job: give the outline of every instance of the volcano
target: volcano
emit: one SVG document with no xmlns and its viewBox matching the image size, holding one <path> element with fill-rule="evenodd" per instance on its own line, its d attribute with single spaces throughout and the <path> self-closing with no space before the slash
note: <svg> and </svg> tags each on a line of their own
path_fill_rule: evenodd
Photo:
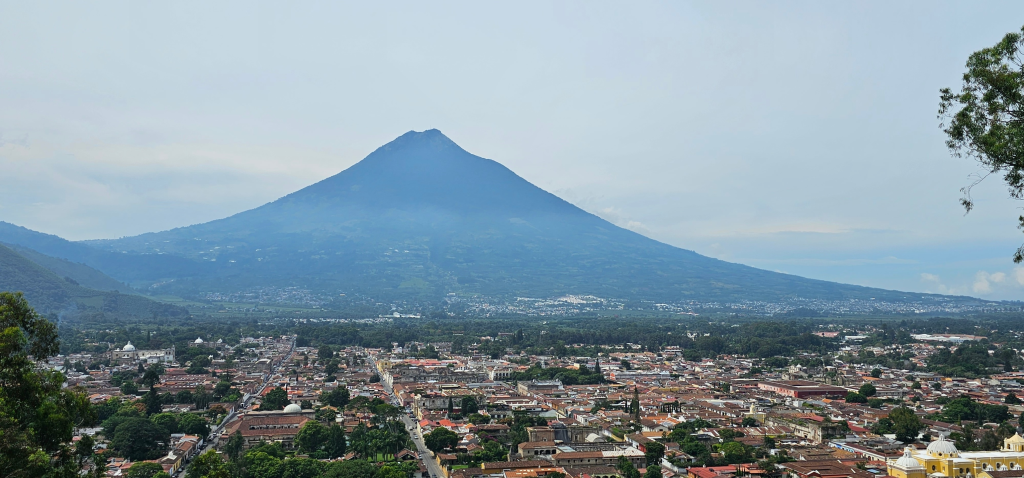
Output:
<svg viewBox="0 0 1024 478">
<path fill-rule="evenodd" d="M 106 254 L 106 262 L 140 259 L 130 274 L 85 257 L 78 259 L 134 286 L 160 284 L 178 291 L 231 291 L 257 287 L 299 287 L 329 293 L 358 293 L 377 298 L 413 297 L 436 300 L 452 293 L 506 297 L 552 297 L 568 293 L 630 300 L 671 301 L 704 301 L 871 298 L 901 300 L 912 294 L 813 280 L 722 261 L 669 245 L 614 225 L 531 184 L 497 162 L 470 154 L 437 130 L 406 133 L 340 173 L 260 207 L 212 222 L 126 238 L 73 244 Z M 18 244 L 33 248 L 29 239 Z"/>
</svg>

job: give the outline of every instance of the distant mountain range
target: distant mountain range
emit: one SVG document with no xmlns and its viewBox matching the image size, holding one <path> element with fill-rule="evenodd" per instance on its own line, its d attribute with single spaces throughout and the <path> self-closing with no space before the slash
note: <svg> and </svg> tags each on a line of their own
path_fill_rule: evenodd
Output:
<svg viewBox="0 0 1024 478">
<path fill-rule="evenodd" d="M 68 318 L 79 318 L 97 316 L 116 319 L 179 316 L 187 315 L 187 309 L 158 302 L 132 293 L 127 286 L 85 265 L 51 257 L 29 250 L 25 256 L 0 243 L 0 291 L 23 292 L 29 302 L 37 312 Z M 110 287 L 110 290 L 98 290 L 89 286 Z"/>
<path fill-rule="evenodd" d="M 381 299 L 439 300 L 450 294 L 480 294 L 492 297 L 552 297 L 567 294 L 585 294 L 609 298 L 663 302 L 813 299 L 919 300 L 926 295 L 884 290 L 803 278 L 725 262 L 659 242 L 607 222 L 531 184 L 497 162 L 469 154 L 437 130 L 406 133 L 340 173 L 263 206 L 212 222 L 120 239 L 72 242 L 0 222 L 0 241 L 84 264 L 135 286 L 188 296 L 275 287 L 299 287 L 333 296 L 353 293 Z"/>
</svg>

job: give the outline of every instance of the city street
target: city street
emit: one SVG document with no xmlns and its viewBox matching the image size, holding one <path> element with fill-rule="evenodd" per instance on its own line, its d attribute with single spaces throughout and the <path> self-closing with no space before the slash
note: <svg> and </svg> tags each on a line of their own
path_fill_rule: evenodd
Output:
<svg viewBox="0 0 1024 478">
<path fill-rule="evenodd" d="M 422 437 L 418 433 L 415 420 L 408 414 L 404 414 L 402 420 L 408 430 L 420 456 L 421 460 L 432 477 L 438 478 L 445 476 L 440 467 L 434 459 L 431 451 L 426 447 Z M 391 385 L 382 379 L 381 383 L 388 394 L 396 405 L 401 407 L 401 403 L 395 394 Z M 375 369 L 380 374 L 379 366 L 372 356 L 368 357 L 373 363 Z"/>
</svg>

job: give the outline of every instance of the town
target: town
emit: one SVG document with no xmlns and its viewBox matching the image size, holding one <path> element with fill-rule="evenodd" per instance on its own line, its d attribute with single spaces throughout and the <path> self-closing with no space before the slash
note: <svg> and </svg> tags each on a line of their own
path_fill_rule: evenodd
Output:
<svg viewBox="0 0 1024 478">
<path fill-rule="evenodd" d="M 131 343 L 94 342 L 79 347 L 95 351 L 53 356 L 44 365 L 65 374 L 68 386 L 83 386 L 97 414 L 97 426 L 77 428 L 74 442 L 91 446 L 93 459 L 87 468 L 98 476 L 128 476 L 147 468 L 174 476 L 216 476 L 216 470 L 248 476 L 344 476 L 438 478 L 602 477 L 777 478 L 966 478 L 1023 478 L 1024 440 L 1018 430 L 1024 382 L 1020 352 L 979 335 L 929 333 L 901 334 L 887 327 L 848 328 L 822 325 L 807 339 L 810 345 L 788 356 L 722 353 L 703 357 L 681 346 L 555 344 L 546 355 L 521 346 L 527 339 L 520 329 L 477 338 L 460 334 L 449 341 L 391 343 L 390 348 L 317 343 L 297 335 L 226 338 L 213 335 L 195 338 L 185 346 L 145 350 Z M 366 321 L 366 326 L 393 327 L 390 321 Z M 713 337 L 691 333 L 693 343 Z M 877 340 L 887 336 L 900 337 L 887 345 Z"/>
</svg>

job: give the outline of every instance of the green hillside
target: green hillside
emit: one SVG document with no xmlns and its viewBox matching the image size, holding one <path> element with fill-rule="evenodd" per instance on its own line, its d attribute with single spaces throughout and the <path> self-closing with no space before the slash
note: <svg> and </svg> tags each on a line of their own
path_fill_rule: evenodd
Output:
<svg viewBox="0 0 1024 478">
<path fill-rule="evenodd" d="M 104 291 L 116 291 L 128 294 L 135 293 L 131 287 L 85 264 L 70 261 L 66 259 L 58 258 L 47 255 L 26 247 L 10 244 L 2 244 L 9 247 L 22 256 L 51 271 L 59 277 L 64 278 L 69 278 L 82 287 Z"/>
<path fill-rule="evenodd" d="M 141 296 L 121 293 L 116 291 L 101 291 L 84 287 L 75 283 L 72 279 L 64 279 L 48 269 L 30 260 L 4 245 L 0 245 L 0 291 L 22 292 L 38 312 L 45 314 L 56 314 L 66 318 L 100 316 L 120 318 L 143 317 L 162 317 L 187 315 L 187 309 L 157 302 Z"/>
</svg>

